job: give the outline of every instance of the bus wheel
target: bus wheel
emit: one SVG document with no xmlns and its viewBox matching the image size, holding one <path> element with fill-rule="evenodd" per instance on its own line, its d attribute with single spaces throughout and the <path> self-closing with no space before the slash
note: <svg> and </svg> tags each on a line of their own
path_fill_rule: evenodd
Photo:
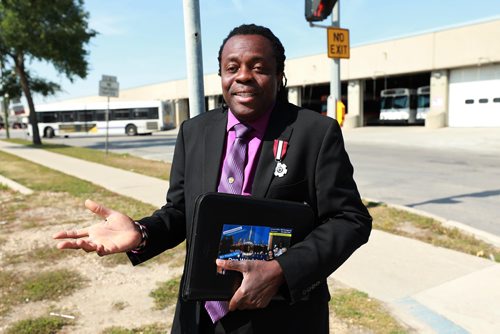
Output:
<svg viewBox="0 0 500 334">
<path fill-rule="evenodd" d="M 126 130 L 126 134 L 129 136 L 133 136 L 137 135 L 137 127 L 135 125 L 129 124 L 131 125 L 127 125 Z"/>
<path fill-rule="evenodd" d="M 54 129 L 51 127 L 47 127 L 44 132 L 44 137 L 49 138 L 53 138 L 54 136 Z"/>
</svg>

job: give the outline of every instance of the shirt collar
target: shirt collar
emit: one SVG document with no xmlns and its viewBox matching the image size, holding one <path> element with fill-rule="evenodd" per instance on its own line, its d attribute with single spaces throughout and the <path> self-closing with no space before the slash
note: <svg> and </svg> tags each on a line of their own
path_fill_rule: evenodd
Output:
<svg viewBox="0 0 500 334">
<path fill-rule="evenodd" d="M 248 123 L 253 129 L 256 137 L 262 138 L 264 136 L 269 120 L 272 111 L 274 106 L 256 120 Z M 242 123 L 234 115 L 229 108 L 228 119 L 226 131 L 228 132 L 237 124 Z"/>
</svg>

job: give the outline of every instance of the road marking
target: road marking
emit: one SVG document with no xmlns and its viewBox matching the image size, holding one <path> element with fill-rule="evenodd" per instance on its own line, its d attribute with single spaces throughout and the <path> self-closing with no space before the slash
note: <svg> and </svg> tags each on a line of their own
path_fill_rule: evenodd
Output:
<svg viewBox="0 0 500 334">
<path fill-rule="evenodd" d="M 401 306 L 415 317 L 425 323 L 439 334 L 469 334 L 471 333 L 453 322 L 441 315 L 437 313 L 410 297 L 406 297 L 395 302 Z"/>
</svg>

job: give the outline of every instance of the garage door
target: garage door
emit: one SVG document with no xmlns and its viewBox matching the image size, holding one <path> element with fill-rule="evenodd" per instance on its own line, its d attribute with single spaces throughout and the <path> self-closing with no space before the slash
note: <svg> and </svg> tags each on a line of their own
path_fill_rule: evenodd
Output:
<svg viewBox="0 0 500 334">
<path fill-rule="evenodd" d="M 500 65 L 491 65 L 489 66 L 480 66 L 472 68 L 459 69 L 450 71 L 449 102 L 449 127 L 500 127 Z"/>
</svg>

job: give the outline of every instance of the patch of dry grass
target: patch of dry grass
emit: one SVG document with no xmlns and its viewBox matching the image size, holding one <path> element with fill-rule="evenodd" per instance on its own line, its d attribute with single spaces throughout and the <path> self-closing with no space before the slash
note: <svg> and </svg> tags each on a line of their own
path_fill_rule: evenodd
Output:
<svg viewBox="0 0 500 334">
<path fill-rule="evenodd" d="M 10 253 L 6 254 L 5 259 L 3 263 L 6 265 L 14 265 L 22 263 L 31 263 L 36 266 L 43 266 L 55 263 L 69 256 L 75 255 L 75 253 L 67 251 L 63 252 L 54 247 L 40 246 L 42 247 L 37 247 L 26 252 L 21 251 L 21 252 Z"/>
<path fill-rule="evenodd" d="M 127 329 L 122 327 L 111 327 L 104 330 L 101 334 L 163 334 L 167 332 L 167 328 L 164 325 L 160 324 L 150 324 L 152 325 L 143 326 L 136 328 L 131 329 Z"/>
<path fill-rule="evenodd" d="M 471 255 L 478 256 L 500 262 L 500 249 L 480 240 L 469 234 L 463 232 L 456 228 L 445 227 L 439 222 L 431 218 L 421 216 L 405 211 L 389 207 L 385 203 L 364 202 L 373 218 L 373 227 L 387 232 L 415 239 L 434 245 L 466 253 Z"/>
<path fill-rule="evenodd" d="M 165 282 L 159 283 L 157 289 L 153 290 L 149 295 L 154 299 L 155 305 L 157 309 L 164 309 L 167 307 L 175 304 L 177 299 L 178 291 L 179 293 L 180 278 L 175 278 Z"/>
<path fill-rule="evenodd" d="M 63 328 L 73 322 L 67 319 L 51 317 L 40 317 L 36 318 L 25 319 L 17 322 L 13 324 L 7 329 L 6 334 L 54 334 L 59 332 Z"/>
<path fill-rule="evenodd" d="M 349 327 L 353 327 L 357 328 L 356 332 L 365 332 L 377 334 L 383 334 L 387 333 L 394 334 L 399 334 L 408 333 L 407 329 L 401 326 L 390 314 L 384 307 L 382 303 L 370 297 L 365 293 L 352 289 L 334 289 L 330 303 L 330 307 L 336 317 L 347 323 Z"/>
</svg>

